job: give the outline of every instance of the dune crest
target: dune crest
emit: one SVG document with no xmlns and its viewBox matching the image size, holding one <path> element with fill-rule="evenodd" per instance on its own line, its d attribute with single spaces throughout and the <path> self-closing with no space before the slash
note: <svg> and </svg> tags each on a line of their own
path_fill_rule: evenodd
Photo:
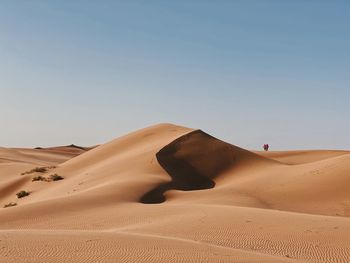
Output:
<svg viewBox="0 0 350 263">
<path fill-rule="evenodd" d="M 143 203 L 160 203 L 165 201 L 164 192 L 170 190 L 177 190 L 188 191 L 208 189 L 215 186 L 214 178 L 218 176 L 231 167 L 237 162 L 247 160 L 251 161 L 255 159 L 262 161 L 263 158 L 250 152 L 222 141 L 211 136 L 200 130 L 195 130 L 184 135 L 171 142 L 160 150 L 156 155 L 158 162 L 163 168 L 172 178 L 171 182 L 162 184 L 153 189 L 142 197 L 140 201 Z"/>
</svg>

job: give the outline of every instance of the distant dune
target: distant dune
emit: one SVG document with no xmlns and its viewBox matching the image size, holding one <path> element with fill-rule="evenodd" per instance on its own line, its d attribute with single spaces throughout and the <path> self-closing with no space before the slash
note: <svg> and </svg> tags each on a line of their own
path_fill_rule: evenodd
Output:
<svg viewBox="0 0 350 263">
<path fill-rule="evenodd" d="M 170 124 L 160 124 L 143 129 L 98 146 L 86 148 L 74 145 L 49 148 L 26 149 L 22 148 L 0 148 L 0 262 L 350 262 L 350 151 L 313 151 L 252 152 L 224 142 L 201 131 Z M 20 198 L 15 195 L 23 190 L 25 196 Z"/>
</svg>

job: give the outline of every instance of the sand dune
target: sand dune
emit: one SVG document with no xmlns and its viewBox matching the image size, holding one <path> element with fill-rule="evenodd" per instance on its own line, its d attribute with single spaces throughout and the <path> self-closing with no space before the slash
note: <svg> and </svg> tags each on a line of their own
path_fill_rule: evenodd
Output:
<svg viewBox="0 0 350 263">
<path fill-rule="evenodd" d="M 350 262 L 350 176 L 350 151 L 313 151 L 251 152 L 219 140 L 202 131 L 168 124 L 160 124 L 137 131 L 102 145 L 90 148 L 70 146 L 41 149 L 16 149 L 0 148 L 0 201 L 2 206 L 12 202 L 18 205 L 0 209 L 0 262 L 262 262 Z M 15 195 L 21 190 L 25 190 L 31 194 L 19 200 Z M 52 174 L 62 176 L 64 180 L 54 181 L 50 179 Z M 45 172 L 29 171 L 36 167 L 46 167 Z M 36 176 L 41 176 L 46 180 L 32 181 Z"/>
<path fill-rule="evenodd" d="M 302 150 L 304 151 L 282 151 L 256 152 L 256 153 L 265 157 L 279 161 L 286 164 L 300 164 L 313 162 L 327 159 L 343 155 L 350 154 L 350 151 L 331 150 L 312 150 L 308 151 Z"/>
</svg>

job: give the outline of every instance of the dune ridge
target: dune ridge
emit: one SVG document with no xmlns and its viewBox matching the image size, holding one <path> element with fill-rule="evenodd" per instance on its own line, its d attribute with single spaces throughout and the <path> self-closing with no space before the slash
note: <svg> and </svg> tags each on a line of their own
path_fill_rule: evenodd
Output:
<svg viewBox="0 0 350 263">
<path fill-rule="evenodd" d="M 0 148 L 0 199 L 2 205 L 16 201 L 17 206 L 0 209 L 0 262 L 63 262 L 223 262 L 350 262 L 350 193 L 347 188 L 350 181 L 350 151 L 252 152 L 219 140 L 202 131 L 169 124 L 161 124 L 145 128 L 92 148 L 62 147 L 47 149 L 14 149 Z M 32 182 L 32 178 L 38 174 L 21 174 L 37 166 L 53 166 L 42 176 L 48 176 L 53 173 L 63 176 L 64 180 L 53 182 Z M 23 189 L 32 192 L 29 196 L 18 200 L 14 194 Z"/>
<path fill-rule="evenodd" d="M 163 183 L 144 195 L 141 199 L 141 203 L 160 203 L 165 201 L 164 192 L 171 190 L 177 190 L 188 191 L 208 189 L 215 186 L 213 179 L 218 176 L 231 167 L 238 161 L 242 162 L 248 160 L 264 161 L 264 158 L 253 153 L 224 142 L 207 134 L 200 130 L 195 130 L 176 139 L 161 149 L 156 155 L 158 162 L 162 167 L 172 178 L 171 182 Z"/>
</svg>

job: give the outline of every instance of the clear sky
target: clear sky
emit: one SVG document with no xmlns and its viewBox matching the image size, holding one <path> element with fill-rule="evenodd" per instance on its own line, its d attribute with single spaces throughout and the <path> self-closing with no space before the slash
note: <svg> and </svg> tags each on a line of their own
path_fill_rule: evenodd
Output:
<svg viewBox="0 0 350 263">
<path fill-rule="evenodd" d="M 237 1 L 221 0 L 171 0 L 69 1 L 2 0 L 0 4 L 0 146 L 48 146 L 70 144 L 91 145 L 105 142 L 131 131 L 160 122 L 168 122 L 201 129 L 219 138 L 248 149 L 260 149 L 263 143 L 269 143 L 272 149 L 350 149 L 350 1 L 276 0 Z"/>
</svg>

